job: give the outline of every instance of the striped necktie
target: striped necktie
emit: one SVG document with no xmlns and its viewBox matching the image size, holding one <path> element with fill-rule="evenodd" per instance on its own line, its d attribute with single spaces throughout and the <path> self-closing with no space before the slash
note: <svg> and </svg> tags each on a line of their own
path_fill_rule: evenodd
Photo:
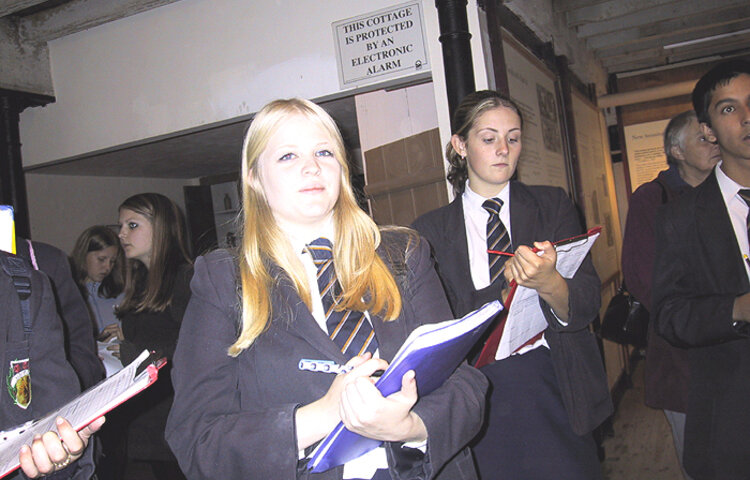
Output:
<svg viewBox="0 0 750 480">
<path fill-rule="evenodd" d="M 742 199 L 746 202 L 749 208 L 750 208 L 750 189 L 739 189 L 738 193 Z M 746 229 L 748 233 L 749 238 L 750 236 L 750 212 L 749 210 L 746 220 Z"/>
<path fill-rule="evenodd" d="M 488 211 L 489 215 L 486 228 L 487 234 L 487 242 L 488 250 L 510 252 L 511 246 L 510 235 L 500 219 L 499 212 L 503 205 L 502 199 L 492 198 L 485 201 L 482 205 L 484 209 Z M 503 255 L 489 253 L 490 284 L 494 283 L 497 278 L 501 276 L 504 264 L 508 257 Z"/>
<path fill-rule="evenodd" d="M 308 244 L 306 248 L 311 255 L 318 270 L 317 281 L 326 317 L 326 323 L 329 336 L 341 350 L 347 358 L 362 354 L 368 351 L 374 353 L 378 345 L 371 325 L 363 312 L 347 310 L 337 312 L 334 308 L 340 295 L 341 288 L 337 280 L 333 263 L 332 246 L 330 241 L 325 238 L 319 238 Z"/>
</svg>

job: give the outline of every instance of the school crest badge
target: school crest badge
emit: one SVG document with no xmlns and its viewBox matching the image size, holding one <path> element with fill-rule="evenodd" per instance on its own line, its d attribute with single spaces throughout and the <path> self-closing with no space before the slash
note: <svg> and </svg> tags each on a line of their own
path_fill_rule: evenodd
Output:
<svg viewBox="0 0 750 480">
<path fill-rule="evenodd" d="M 6 378 L 6 382 L 9 394 L 14 404 L 23 409 L 27 409 L 31 401 L 31 389 L 30 376 L 29 359 L 11 361 L 8 374 Z"/>
</svg>

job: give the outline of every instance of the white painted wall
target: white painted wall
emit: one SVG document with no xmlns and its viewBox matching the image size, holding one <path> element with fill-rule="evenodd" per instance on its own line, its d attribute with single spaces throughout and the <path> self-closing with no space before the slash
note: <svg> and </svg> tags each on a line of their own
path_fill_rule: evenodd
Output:
<svg viewBox="0 0 750 480">
<path fill-rule="evenodd" d="M 295 96 L 315 98 L 338 93 L 339 89 L 331 23 L 401 3 L 393 0 L 292 0 L 257 1 L 236 0 L 183 0 L 52 41 L 49 46 L 56 102 L 45 107 L 28 109 L 21 115 L 22 156 L 26 167 L 252 113 L 272 98 Z M 431 53 L 440 47 L 436 35 L 428 40 Z M 432 0 L 423 0 L 424 11 L 436 10 Z"/>
<path fill-rule="evenodd" d="M 197 183 L 182 179 L 174 180 L 143 178 L 125 178 L 27 174 L 26 178 L 32 239 L 56 246 L 69 254 L 81 232 L 90 226 L 100 224 L 116 224 L 118 220 L 118 206 L 128 197 L 136 193 L 151 192 L 162 193 L 177 203 L 184 210 L 183 186 Z"/>
<path fill-rule="evenodd" d="M 56 102 L 45 107 L 26 109 L 21 116 L 22 156 L 26 167 L 250 114 L 272 98 L 295 96 L 317 98 L 340 93 L 331 23 L 404 2 L 389 0 L 282 0 L 259 2 L 243 0 L 182 0 L 175 3 L 55 40 L 49 45 Z M 28 174 L 27 179 L 32 236 L 69 251 L 79 233 L 89 225 L 114 221 L 118 204 L 130 194 L 145 191 L 159 191 L 182 203 L 182 186 L 190 182 L 147 179 L 122 179 Z M 431 93 L 424 86 L 413 89 L 419 104 L 429 105 L 431 126 L 418 122 L 397 135 L 407 136 L 433 127 L 436 112 L 443 145 L 451 135 L 436 8 L 433 0 L 422 0 L 434 88 Z M 467 8 L 477 89 L 488 87 L 477 0 L 470 0 Z M 383 138 L 373 141 L 389 143 Z"/>
</svg>

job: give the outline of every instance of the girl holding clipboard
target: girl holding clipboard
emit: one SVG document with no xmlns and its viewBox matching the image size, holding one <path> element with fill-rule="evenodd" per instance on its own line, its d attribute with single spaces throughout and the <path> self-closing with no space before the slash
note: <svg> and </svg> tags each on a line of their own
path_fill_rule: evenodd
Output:
<svg viewBox="0 0 750 480">
<path fill-rule="evenodd" d="M 600 283 L 590 259 L 586 259 L 572 279 L 565 279 L 556 270 L 556 251 L 551 243 L 583 233 L 575 207 L 561 188 L 525 185 L 513 179 L 522 149 L 522 118 L 520 109 L 513 101 L 493 91 L 480 91 L 468 95 L 454 113 L 454 133 L 446 150 L 450 169 L 447 177 L 455 192 L 455 201 L 417 219 L 413 225 L 432 245 L 439 274 L 455 316 L 461 316 L 491 300 L 503 298 L 503 291 L 510 281 L 537 291 L 548 326 L 538 338 L 532 339 L 515 354 L 496 362 L 493 351 L 488 363 L 480 368 L 492 384 L 483 432 L 474 440 L 473 448 L 481 479 L 497 478 L 517 479 L 546 478 L 579 480 L 601 478 L 596 448 L 591 431 L 613 411 L 598 346 L 588 327 L 598 313 L 600 304 Z M 500 251 L 506 254 L 489 254 L 488 250 Z"/>
</svg>

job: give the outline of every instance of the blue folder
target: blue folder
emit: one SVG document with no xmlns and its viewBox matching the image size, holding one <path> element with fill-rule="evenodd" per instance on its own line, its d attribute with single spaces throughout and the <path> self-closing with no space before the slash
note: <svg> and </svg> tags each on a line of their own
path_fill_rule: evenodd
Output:
<svg viewBox="0 0 750 480">
<path fill-rule="evenodd" d="M 443 384 L 465 358 L 472 346 L 476 344 L 491 321 L 503 308 L 501 303 L 496 300 L 487 304 L 459 319 L 423 325 L 414 330 L 401 347 L 386 371 L 375 384 L 384 397 L 400 390 L 402 377 L 409 370 L 415 370 L 418 393 L 420 397 L 428 394 Z M 346 463 L 380 446 L 383 441 L 371 439 L 350 431 L 340 422 L 321 442 L 313 452 L 307 466 L 314 473 L 322 472 Z"/>
</svg>

